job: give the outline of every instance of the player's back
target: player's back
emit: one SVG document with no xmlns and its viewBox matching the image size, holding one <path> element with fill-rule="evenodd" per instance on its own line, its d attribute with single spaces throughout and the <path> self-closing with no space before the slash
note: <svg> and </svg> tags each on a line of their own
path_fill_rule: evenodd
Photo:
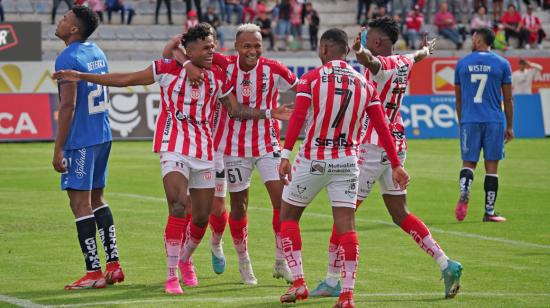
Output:
<svg viewBox="0 0 550 308">
<path fill-rule="evenodd" d="M 301 150 L 307 159 L 314 159 L 337 158 L 345 156 L 355 155 L 362 128 L 362 123 L 366 110 L 375 94 L 375 90 L 371 84 L 344 61 L 331 61 L 313 71 L 309 72 L 303 76 L 298 86 L 298 95 L 302 95 L 312 99 L 306 118 L 306 139 L 302 145 Z"/>
<path fill-rule="evenodd" d="M 458 62 L 455 71 L 455 85 L 460 86 L 462 107 L 461 116 L 461 123 L 503 122 L 503 115 L 501 103 L 502 97 L 502 84 L 511 84 L 511 73 L 509 61 L 494 53 L 490 52 L 473 52 Z"/>
<path fill-rule="evenodd" d="M 82 81 L 78 81 L 77 86 L 76 104 L 72 124 L 69 130 L 65 144 L 63 149 L 76 149 L 106 142 L 112 139 L 108 116 L 108 96 L 107 87 Z M 108 73 L 108 69 L 107 60 L 102 50 L 91 42 L 73 42 L 57 57 L 55 65 L 55 70 L 70 69 L 82 72 L 100 74 Z"/>
</svg>

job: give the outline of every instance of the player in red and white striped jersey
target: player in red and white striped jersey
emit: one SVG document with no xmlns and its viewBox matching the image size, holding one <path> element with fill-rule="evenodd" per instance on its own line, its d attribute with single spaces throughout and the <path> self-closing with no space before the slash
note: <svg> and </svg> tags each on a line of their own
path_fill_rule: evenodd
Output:
<svg viewBox="0 0 550 308">
<path fill-rule="evenodd" d="M 399 32 L 399 25 L 392 18 L 382 18 L 369 23 L 366 41 L 366 50 L 361 45 L 361 32 L 355 39 L 353 48 L 356 53 L 358 61 L 366 67 L 366 77 L 376 85 L 387 117 L 389 121 L 389 127 L 395 140 L 395 148 L 403 165 L 406 155 L 406 147 L 403 123 L 399 111 L 408 83 L 413 64 L 421 60 L 431 54 L 435 45 L 435 40 L 428 41 L 425 33 L 423 48 L 415 53 L 404 55 L 392 55 L 393 45 L 397 40 Z M 448 258 L 438 244 L 432 237 L 428 229 L 421 220 L 408 211 L 406 204 L 406 191 L 395 185 L 392 179 L 392 173 L 388 162 L 386 151 L 381 146 L 379 135 L 375 132 L 373 120 L 369 118 L 366 127 L 366 135 L 359 149 L 359 166 L 360 170 L 357 206 L 367 197 L 376 181 L 379 182 L 385 204 L 395 224 L 399 226 L 415 240 L 422 249 L 436 261 L 443 273 L 445 284 L 445 297 L 454 297 L 458 291 L 460 274 L 460 264 Z M 341 265 L 338 261 L 341 252 L 338 246 L 340 245 L 334 228 L 329 247 L 329 264 L 326 279 L 312 292 L 312 296 L 336 296 L 339 292 L 339 281 Z"/>
<path fill-rule="evenodd" d="M 231 199 L 231 212 L 229 218 L 229 223 L 234 244 L 239 256 L 242 282 L 256 281 L 250 265 L 247 243 L 247 214 L 249 189 L 252 172 L 256 165 L 269 194 L 273 208 L 272 228 L 275 234 L 275 263 L 273 267 L 273 276 L 291 281 L 291 275 L 282 253 L 280 241 L 280 209 L 282 186 L 277 171 L 280 159 L 279 123 L 270 119 L 251 120 L 241 121 L 227 117 L 225 110 L 222 110 L 219 127 L 215 135 L 214 142 L 218 152 L 223 153 L 227 181 Z M 237 28 L 235 47 L 239 55 L 226 56 L 215 53 L 213 63 L 225 70 L 233 88 L 233 92 L 240 103 L 251 108 L 272 108 L 277 106 L 279 91 L 295 90 L 298 79 L 287 67 L 276 61 L 262 57 L 262 40 L 260 28 L 253 24 L 244 24 Z M 167 57 L 173 50 L 168 46 Z"/>
<path fill-rule="evenodd" d="M 295 109 L 289 123 L 279 172 L 286 185 L 283 190 L 281 214 L 281 233 L 284 253 L 293 276 L 293 284 L 281 298 L 281 302 L 293 302 L 307 298 L 308 292 L 304 279 L 301 256 L 301 240 L 299 221 L 304 210 L 322 188 L 326 188 L 333 208 L 334 225 L 344 251 L 343 274 L 344 289 L 335 307 L 354 307 L 352 290 L 355 282 L 358 257 L 358 243 L 354 225 L 359 169 L 357 165 L 357 148 L 360 141 L 363 119 L 367 114 L 380 135 L 380 141 L 387 151 L 393 169 L 394 181 L 404 189 L 409 181 L 408 175 L 401 165 L 385 120 L 375 88 L 360 74 L 344 61 L 349 50 L 346 33 L 338 29 L 329 29 L 320 37 L 319 54 L 323 66 L 307 73 L 300 79 Z M 291 151 L 304 123 L 306 128 L 306 136 L 292 167 L 289 161 Z"/>
<path fill-rule="evenodd" d="M 157 82 L 161 87 L 162 105 L 155 132 L 153 150 L 159 153 L 165 191 L 168 202 L 169 216 L 165 231 L 165 244 L 168 266 L 165 292 L 178 295 L 183 292 L 180 285 L 177 272 L 178 262 L 182 271 L 192 272 L 191 255 L 200 242 L 206 230 L 214 192 L 214 174 L 212 128 L 212 113 L 218 98 L 232 117 L 243 119 L 258 119 L 273 116 L 282 119 L 288 118 L 291 111 L 285 107 L 268 110 L 249 108 L 238 103 L 231 92 L 232 88 L 225 75 L 218 67 L 211 67 L 215 44 L 213 34 L 208 24 L 200 24 L 184 34 L 182 40 L 189 59 L 194 65 L 203 68 L 205 82 L 201 85 L 191 85 L 185 68 L 174 60 L 166 59 L 156 61 L 144 70 L 131 73 L 87 74 L 72 71 L 61 71 L 54 74 L 54 78 L 74 81 L 83 80 L 94 83 L 111 86 L 147 85 Z M 188 187 L 191 195 L 193 216 L 190 222 L 185 220 Z M 180 251 L 183 243 L 185 254 L 180 259 Z M 187 235 L 186 242 L 182 243 L 185 228 Z"/>
</svg>

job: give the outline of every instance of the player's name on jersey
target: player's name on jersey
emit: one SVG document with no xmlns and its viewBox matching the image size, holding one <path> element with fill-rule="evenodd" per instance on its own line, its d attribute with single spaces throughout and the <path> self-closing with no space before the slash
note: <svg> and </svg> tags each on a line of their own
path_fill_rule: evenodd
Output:
<svg viewBox="0 0 550 308">
<path fill-rule="evenodd" d="M 95 60 L 97 61 L 88 62 L 87 65 L 88 71 L 92 71 L 98 69 L 106 67 L 106 64 L 104 60 Z"/>
<path fill-rule="evenodd" d="M 491 66 L 489 65 L 468 65 L 468 68 L 469 72 L 487 73 L 491 72 Z"/>
</svg>

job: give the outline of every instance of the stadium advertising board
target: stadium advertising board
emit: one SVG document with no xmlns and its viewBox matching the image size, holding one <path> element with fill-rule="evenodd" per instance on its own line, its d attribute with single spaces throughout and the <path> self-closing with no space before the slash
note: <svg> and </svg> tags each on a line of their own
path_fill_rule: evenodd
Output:
<svg viewBox="0 0 550 308">
<path fill-rule="evenodd" d="M 52 103 L 51 102 L 52 95 L 44 94 L 0 94 L 0 141 L 27 140 L 48 140 L 53 139 Z"/>
<path fill-rule="evenodd" d="M 409 94 L 414 95 L 436 95 L 440 94 L 445 95 L 454 94 L 454 77 L 455 71 L 454 69 L 459 58 L 453 57 L 447 58 L 428 58 L 414 65 L 412 72 L 410 81 Z M 550 88 L 550 58 L 541 58 L 531 57 L 527 60 L 543 65 L 543 70 L 535 75 L 532 88 L 534 93 L 538 93 L 541 88 Z M 509 60 L 513 72 L 519 68 L 519 57 L 510 57 Z M 429 82 L 425 82 L 428 75 L 430 77 Z"/>
<path fill-rule="evenodd" d="M 41 22 L 10 22 L 6 23 L 0 24 L 0 61 L 41 61 L 41 56 L 42 52 L 41 45 Z"/>
</svg>

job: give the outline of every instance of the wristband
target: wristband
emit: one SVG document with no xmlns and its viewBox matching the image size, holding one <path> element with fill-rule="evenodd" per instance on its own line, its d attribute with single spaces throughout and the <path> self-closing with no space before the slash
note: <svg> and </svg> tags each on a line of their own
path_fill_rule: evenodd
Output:
<svg viewBox="0 0 550 308">
<path fill-rule="evenodd" d="M 184 67 L 191 62 L 190 60 L 186 60 L 182 65 L 182 67 Z"/>
<path fill-rule="evenodd" d="M 283 149 L 281 153 L 281 158 L 284 159 L 288 159 L 286 160 L 290 159 L 290 157 L 292 153 L 293 152 L 287 149 Z"/>
<path fill-rule="evenodd" d="M 270 119 L 272 118 L 271 109 L 266 109 L 265 112 L 265 119 Z"/>
</svg>

